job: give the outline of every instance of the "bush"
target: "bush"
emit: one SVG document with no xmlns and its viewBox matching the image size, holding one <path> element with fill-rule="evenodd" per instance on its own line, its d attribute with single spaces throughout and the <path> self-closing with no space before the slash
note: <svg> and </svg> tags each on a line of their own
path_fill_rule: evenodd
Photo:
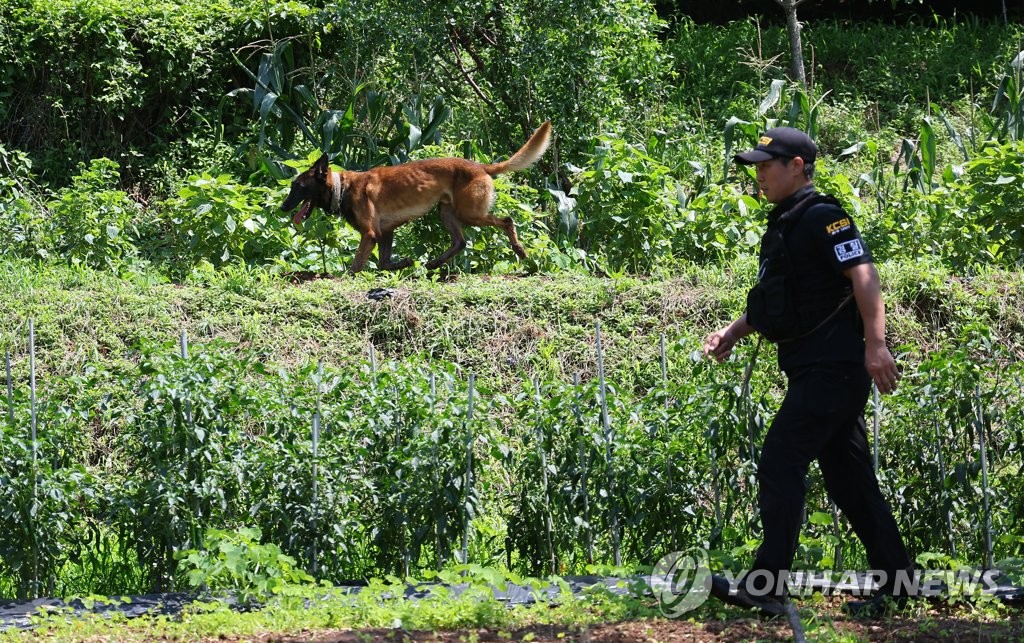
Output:
<svg viewBox="0 0 1024 643">
<path fill-rule="evenodd" d="M 259 528 L 243 528 L 233 532 L 220 529 L 208 529 L 205 535 L 203 548 L 178 552 L 179 572 L 186 576 L 188 585 L 194 589 L 207 588 L 214 591 L 223 590 L 237 590 L 239 602 L 244 604 L 254 601 L 264 601 L 276 597 L 303 596 L 309 594 L 302 589 L 313 584 L 313 578 L 296 566 L 295 559 L 283 553 L 275 543 L 264 544 L 260 542 L 262 535 Z"/>
<path fill-rule="evenodd" d="M 973 216 L 979 225 L 989 232 L 990 243 L 986 248 L 987 257 L 1005 264 L 1020 264 L 1024 258 L 1024 139 L 1000 144 L 985 145 L 973 159 L 966 164 L 963 175 L 964 193 L 967 198 L 968 214 Z"/>
<path fill-rule="evenodd" d="M 599 264 L 612 272 L 649 270 L 671 256 L 677 209 L 680 204 L 676 189 L 676 181 L 667 167 L 648 155 L 645 148 L 608 137 L 601 137 L 593 149 L 592 164 L 586 168 L 579 168 L 574 177 L 579 223 L 577 243 L 582 250 L 595 256 Z"/>
<path fill-rule="evenodd" d="M 266 265 L 278 261 L 299 243 L 287 216 L 277 210 L 285 195 L 281 190 L 245 184 L 226 174 L 215 176 L 204 174 L 191 176 L 184 187 L 179 189 L 177 196 L 161 203 L 157 217 L 152 221 L 154 238 L 149 249 L 151 256 L 165 265 L 172 275 L 179 278 L 188 274 L 196 265 L 206 262 L 216 267 L 232 264 Z"/>
<path fill-rule="evenodd" d="M 141 209 L 126 193 L 115 188 L 119 181 L 119 165 L 109 159 L 101 158 L 92 161 L 88 167 L 81 166 L 80 173 L 73 178 L 72 185 L 59 191 L 56 199 L 49 204 L 51 218 L 49 235 L 53 248 L 58 254 L 72 263 L 84 263 L 92 267 L 112 267 L 121 260 L 135 254 L 138 237 L 137 225 Z"/>
<path fill-rule="evenodd" d="M 278 36 L 302 33 L 298 25 L 308 10 L 300 3 L 291 2 L 272 7 L 263 2 L 231 0 L 216 2 L 142 3 L 113 0 L 19 0 L 0 8 L 0 51 L 6 64 L 0 75 L 0 116 L 0 138 L 30 153 L 37 161 L 43 177 L 54 186 L 65 185 L 69 158 L 73 164 L 104 156 L 121 161 L 128 177 L 149 177 L 156 158 L 174 141 L 212 135 L 218 131 L 210 126 L 220 122 L 219 105 L 237 66 L 231 52 L 265 36 L 271 19 Z M 224 121 L 229 129 L 238 125 L 230 111 Z"/>
<path fill-rule="evenodd" d="M 38 202 L 38 195 L 28 188 L 32 163 L 26 154 L 17 150 L 8 151 L 0 145 L 0 229 L 0 250 L 6 256 L 29 258 L 44 258 L 49 254 L 45 226 L 47 221 L 43 211 Z"/>
</svg>

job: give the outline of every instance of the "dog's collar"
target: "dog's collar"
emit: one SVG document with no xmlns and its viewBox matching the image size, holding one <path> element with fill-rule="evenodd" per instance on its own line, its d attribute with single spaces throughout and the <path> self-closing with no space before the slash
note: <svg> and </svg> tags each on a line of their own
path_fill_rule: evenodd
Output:
<svg viewBox="0 0 1024 643">
<path fill-rule="evenodd" d="M 332 172 L 332 193 L 330 207 L 330 211 L 332 214 L 336 214 L 340 212 L 340 210 L 343 193 L 341 182 L 341 176 L 339 172 Z"/>
</svg>

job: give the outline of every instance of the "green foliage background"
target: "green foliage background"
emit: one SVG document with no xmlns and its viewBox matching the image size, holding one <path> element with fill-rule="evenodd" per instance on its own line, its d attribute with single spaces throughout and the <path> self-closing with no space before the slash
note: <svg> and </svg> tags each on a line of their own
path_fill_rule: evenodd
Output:
<svg viewBox="0 0 1024 643">
<path fill-rule="evenodd" d="M 785 31 L 749 20 L 718 27 L 659 17 L 650 2 L 578 0 L 138 3 L 115 0 L 12 0 L 0 11 L 0 195 L 0 344 L 12 362 L 0 446 L 0 516 L 15 528 L 0 534 L 0 596 L 163 590 L 245 576 L 244 561 L 270 557 L 301 583 L 310 575 L 334 581 L 439 568 L 460 556 L 464 541 L 470 561 L 535 573 L 599 570 L 619 552 L 628 566 L 649 565 L 670 549 L 706 546 L 720 565 L 740 568 L 758 542 L 751 484 L 758 441 L 783 386 L 769 352 L 760 359 L 748 394 L 739 386 L 750 346 L 720 370 L 694 358 L 703 336 L 741 311 L 765 212 L 749 172 L 729 160 L 766 126 L 787 122 L 811 130 L 823 151 L 817 181 L 853 212 L 879 263 L 906 383 L 882 406 L 881 473 L 913 550 L 981 566 L 988 550 L 976 516 L 986 515 L 996 535 L 991 554 L 1011 567 L 1022 556 L 1021 401 L 1024 106 L 1019 26 L 965 19 L 886 24 L 810 23 L 804 33 L 812 84 L 802 89 L 785 82 Z M 299 231 L 278 210 L 290 176 L 326 149 L 339 167 L 359 168 L 445 154 L 489 161 L 510 155 L 545 118 L 554 121 L 554 145 L 534 169 L 498 180 L 496 214 L 515 218 L 529 258 L 519 262 L 494 230 L 469 230 L 469 247 L 444 272 L 428 274 L 420 265 L 447 247 L 447 235 L 430 217 L 400 230 L 395 249 L 418 263 L 402 273 L 342 277 L 358 237 L 338 222 L 316 215 Z M 801 566 L 864 565 L 863 552 L 817 491 L 798 559 Z M 599 397 L 596 324 L 601 326 L 607 413 Z M 245 577 L 263 593 L 283 586 L 272 579 Z M 381 302 L 366 297 L 373 288 L 391 289 Z"/>
</svg>

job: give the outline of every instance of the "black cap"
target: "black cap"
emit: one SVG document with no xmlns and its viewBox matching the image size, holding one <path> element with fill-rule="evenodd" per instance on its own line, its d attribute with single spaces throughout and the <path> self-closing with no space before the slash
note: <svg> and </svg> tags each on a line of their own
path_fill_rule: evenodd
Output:
<svg viewBox="0 0 1024 643">
<path fill-rule="evenodd" d="M 735 155 L 734 159 L 737 164 L 754 164 L 774 158 L 791 158 L 799 156 L 807 163 L 814 163 L 818 151 L 816 145 L 808 135 L 798 129 L 787 127 L 780 127 L 767 130 L 759 139 L 757 146 L 753 150 Z"/>
</svg>

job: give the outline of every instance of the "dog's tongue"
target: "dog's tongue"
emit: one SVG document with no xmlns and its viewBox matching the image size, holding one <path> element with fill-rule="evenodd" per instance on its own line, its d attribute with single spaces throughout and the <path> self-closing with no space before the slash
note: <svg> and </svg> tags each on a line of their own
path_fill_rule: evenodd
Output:
<svg viewBox="0 0 1024 643">
<path fill-rule="evenodd" d="M 298 227 L 308 216 L 312 209 L 312 201 L 305 201 L 293 217 L 293 224 Z"/>
</svg>

